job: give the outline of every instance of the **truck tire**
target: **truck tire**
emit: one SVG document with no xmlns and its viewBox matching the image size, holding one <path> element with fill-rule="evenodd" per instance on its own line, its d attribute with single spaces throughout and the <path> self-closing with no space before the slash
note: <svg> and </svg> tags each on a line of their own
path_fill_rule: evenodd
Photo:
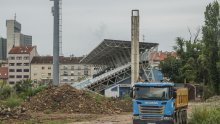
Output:
<svg viewBox="0 0 220 124">
<path fill-rule="evenodd" d="M 179 124 L 183 124 L 183 112 L 181 111 L 179 111 Z"/>
<path fill-rule="evenodd" d="M 179 113 L 180 112 L 176 111 L 176 124 L 180 124 L 179 121 Z"/>
<path fill-rule="evenodd" d="M 183 115 L 183 124 L 187 124 L 187 111 L 185 109 L 183 112 L 184 117 Z"/>
</svg>

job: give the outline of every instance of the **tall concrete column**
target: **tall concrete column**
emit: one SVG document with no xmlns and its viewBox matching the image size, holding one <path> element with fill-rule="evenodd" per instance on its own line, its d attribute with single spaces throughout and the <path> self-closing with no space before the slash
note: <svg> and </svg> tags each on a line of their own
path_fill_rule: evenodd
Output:
<svg viewBox="0 0 220 124">
<path fill-rule="evenodd" d="M 54 27 L 53 38 L 53 85 L 58 86 L 59 84 L 59 80 L 60 82 L 59 77 L 59 35 L 60 37 L 59 32 L 59 17 L 60 17 L 59 13 L 60 15 L 59 10 L 59 4 L 60 0 L 52 0 L 50 1 L 54 1 L 54 5 L 52 9 L 53 14 L 54 18 L 54 25 L 53 29 Z"/>
<path fill-rule="evenodd" d="M 132 10 L 131 23 L 131 85 L 133 86 L 136 81 L 137 83 L 139 76 L 139 10 Z"/>
</svg>

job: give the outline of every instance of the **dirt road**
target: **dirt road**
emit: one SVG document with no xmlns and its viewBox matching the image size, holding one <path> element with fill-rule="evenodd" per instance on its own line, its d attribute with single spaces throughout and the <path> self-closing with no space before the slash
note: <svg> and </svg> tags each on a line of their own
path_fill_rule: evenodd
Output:
<svg viewBox="0 0 220 124">
<path fill-rule="evenodd" d="M 103 117 L 96 119 L 92 121 L 76 122 L 68 123 L 71 124 L 132 124 L 132 113 L 122 113 L 124 114 L 116 115 L 111 115 L 109 116 L 107 115 Z"/>
</svg>

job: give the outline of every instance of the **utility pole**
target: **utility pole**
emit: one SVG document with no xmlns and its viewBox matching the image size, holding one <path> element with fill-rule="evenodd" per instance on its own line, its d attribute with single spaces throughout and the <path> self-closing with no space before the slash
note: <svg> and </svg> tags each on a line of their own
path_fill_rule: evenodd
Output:
<svg viewBox="0 0 220 124">
<path fill-rule="evenodd" d="M 135 82 L 137 82 L 139 78 L 139 58 L 140 60 L 139 55 L 139 10 L 132 10 L 131 23 L 131 40 L 132 38 L 131 43 L 131 85 L 133 86 Z"/>
<path fill-rule="evenodd" d="M 59 8 L 60 10 L 59 4 L 60 6 L 60 0 L 49 0 L 54 2 L 54 6 L 52 7 L 52 11 L 54 18 L 54 23 L 53 30 L 54 28 L 53 35 L 53 84 L 54 86 L 58 86 L 59 84 L 59 80 L 60 82 L 59 77 L 59 50 L 60 46 L 59 48 L 60 41 L 59 43 L 60 39 L 60 13 Z"/>
</svg>

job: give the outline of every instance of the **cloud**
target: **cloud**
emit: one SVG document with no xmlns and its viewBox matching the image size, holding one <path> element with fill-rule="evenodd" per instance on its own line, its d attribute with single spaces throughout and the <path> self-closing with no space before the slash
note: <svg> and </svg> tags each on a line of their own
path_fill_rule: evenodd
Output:
<svg viewBox="0 0 220 124">
<path fill-rule="evenodd" d="M 203 25 L 203 15 L 206 5 L 213 0 L 160 0 L 87 0 L 63 0 L 63 54 L 68 55 L 73 54 L 77 56 L 88 54 L 93 49 L 105 38 L 111 39 L 130 40 L 130 19 L 132 9 L 140 9 L 140 30 L 141 40 L 144 33 L 146 41 L 151 42 L 156 42 L 160 43 L 159 48 L 163 50 L 171 50 L 177 36 L 180 36 L 188 38 L 188 34 L 187 27 L 193 28 Z M 37 44 L 40 54 L 52 54 L 53 22 L 53 18 L 51 12 L 51 8 L 54 3 L 49 0 L 1 0 L 0 9 L 0 35 L 6 37 L 6 30 L 5 23 L 6 19 L 12 19 L 15 13 L 17 13 L 17 19 L 22 25 L 22 33 L 33 35 L 33 44 Z"/>
</svg>

